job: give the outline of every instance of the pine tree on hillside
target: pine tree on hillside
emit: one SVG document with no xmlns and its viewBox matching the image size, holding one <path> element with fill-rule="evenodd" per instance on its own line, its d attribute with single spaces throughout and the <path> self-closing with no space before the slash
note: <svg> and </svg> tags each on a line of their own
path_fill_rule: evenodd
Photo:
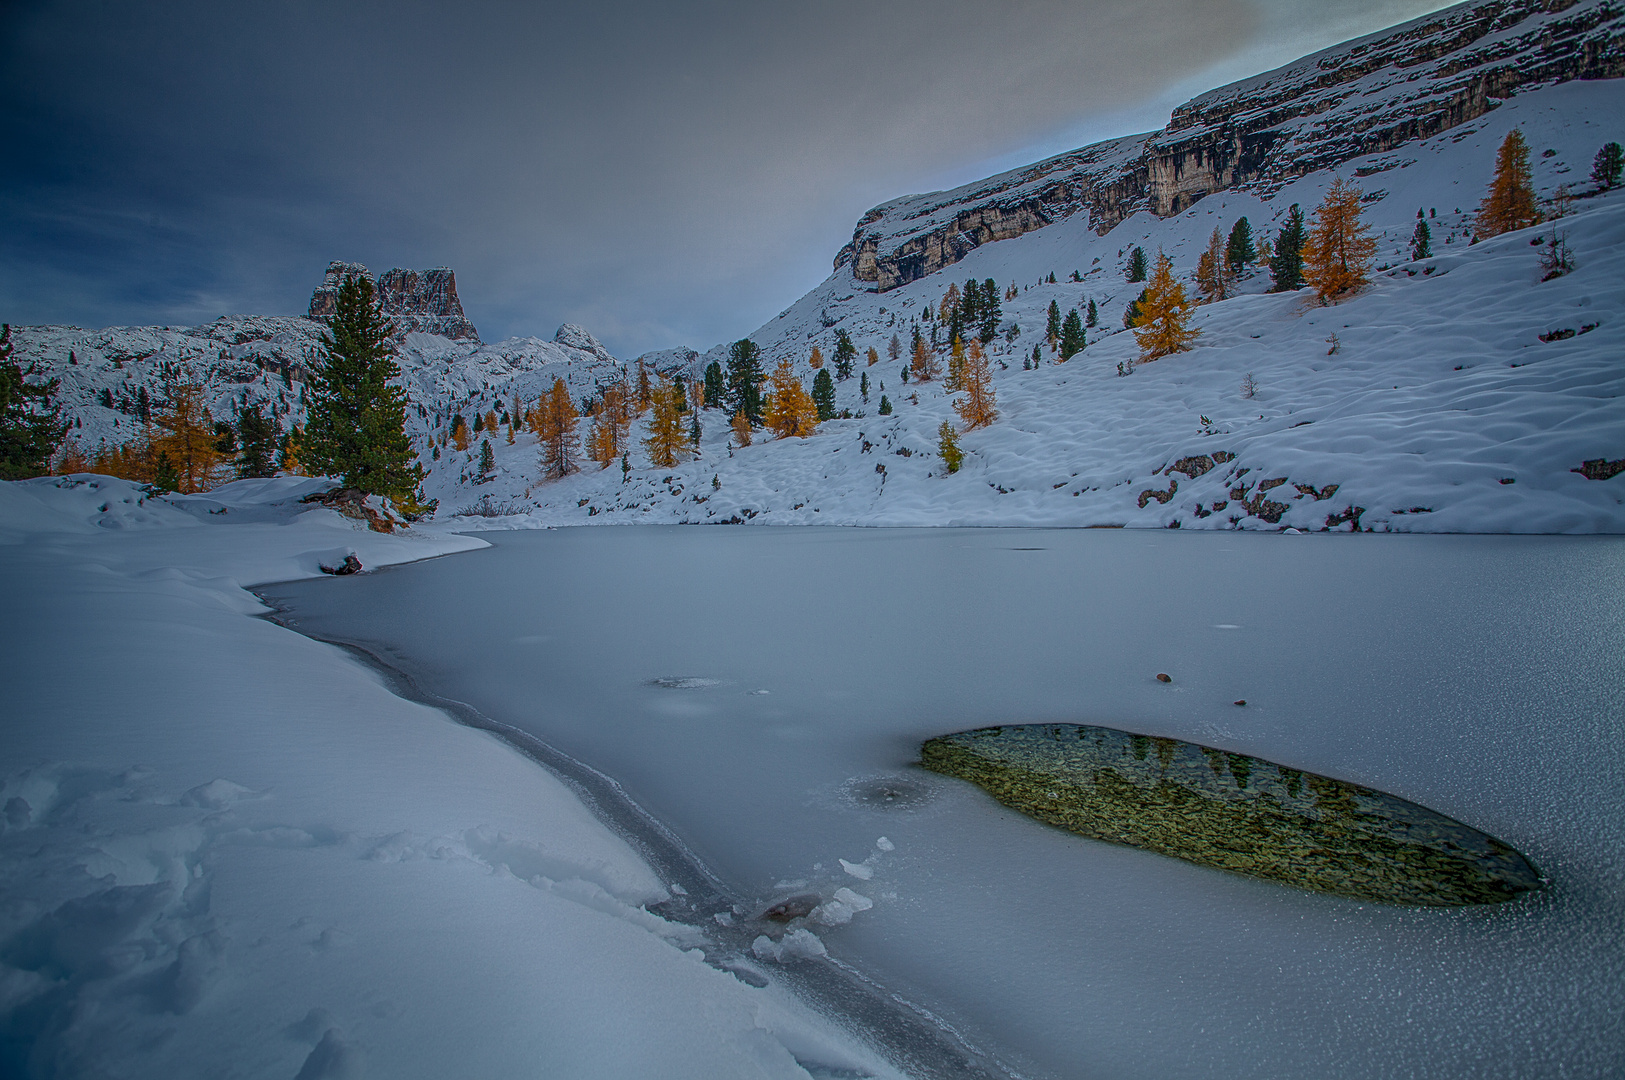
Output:
<svg viewBox="0 0 1625 1080">
<path fill-rule="evenodd" d="M 1098 308 L 1095 300 L 1091 297 L 1088 302 L 1085 323 L 1086 328 L 1095 328 L 1098 324 Z"/>
<path fill-rule="evenodd" d="M 153 424 L 161 434 L 151 440 L 153 453 L 164 457 L 175 472 L 175 489 L 187 495 L 206 490 L 218 479 L 217 473 L 224 457 L 218 446 L 212 418 L 203 403 L 204 387 L 198 382 L 167 384 L 165 403 L 153 414 Z"/>
<path fill-rule="evenodd" d="M 868 403 L 870 394 L 870 381 L 867 371 L 861 373 L 860 382 L 860 396 L 862 401 L 866 404 Z"/>
<path fill-rule="evenodd" d="M 1136 340 L 1141 350 L 1140 362 L 1151 361 L 1170 354 L 1187 350 L 1200 334 L 1189 326 L 1192 308 L 1185 295 L 1184 288 L 1173 277 L 1171 260 L 1160 252 L 1147 287 L 1134 328 Z"/>
<path fill-rule="evenodd" d="M 1227 298 L 1229 276 L 1225 265 L 1226 251 L 1220 229 L 1216 226 L 1211 234 L 1208 246 L 1199 258 L 1196 271 L 1196 280 L 1206 302 L 1216 302 Z"/>
<path fill-rule="evenodd" d="M 965 362 L 965 349 L 963 340 L 957 337 L 953 339 L 947 366 L 947 374 L 944 380 L 944 389 L 949 392 L 955 392 L 962 388 L 962 380 Z"/>
<path fill-rule="evenodd" d="M 30 383 L 26 380 L 35 370 L 32 364 L 26 372 L 12 360 L 13 348 L 9 324 L 0 327 L 0 480 L 16 480 L 45 474 L 48 470 L 50 457 L 67 428 L 59 420 L 59 408 L 52 399 L 58 387 L 58 380 L 50 379 L 40 383 Z"/>
<path fill-rule="evenodd" d="M 1410 243 L 1410 254 L 1413 261 L 1429 258 L 1432 254 L 1431 241 L 1431 232 L 1426 220 L 1419 209 L 1416 223 Z"/>
<path fill-rule="evenodd" d="M 997 419 L 996 397 L 989 364 L 986 354 L 980 343 L 974 340 L 968 349 L 961 381 L 964 398 L 954 403 L 954 407 L 970 430 L 985 426 Z"/>
<path fill-rule="evenodd" d="M 1361 190 L 1338 177 L 1331 185 L 1323 202 L 1316 210 L 1314 222 L 1304 249 L 1304 279 L 1315 289 L 1322 304 L 1330 303 L 1357 290 L 1366 284 L 1377 243 L 1361 220 Z"/>
<path fill-rule="evenodd" d="M 983 283 L 982 296 L 979 312 L 978 338 L 985 345 L 991 342 L 997 334 L 999 325 L 1003 318 L 998 288 L 995 281 L 990 278 Z"/>
<path fill-rule="evenodd" d="M 451 431 L 451 443 L 458 451 L 466 451 L 470 444 L 471 436 L 468 427 L 461 414 L 457 414 L 453 420 Z"/>
<path fill-rule="evenodd" d="M 1059 358 L 1063 362 L 1082 351 L 1086 344 L 1086 336 L 1078 310 L 1073 307 L 1068 313 L 1062 325 Z"/>
<path fill-rule="evenodd" d="M 635 385 L 635 396 L 633 400 L 636 411 L 636 415 L 640 416 L 649 409 L 652 403 L 652 385 L 647 367 L 643 359 L 638 359 L 637 364 L 637 371 Z"/>
<path fill-rule="evenodd" d="M 652 410 L 643 444 L 652 466 L 659 468 L 669 468 L 675 466 L 683 455 L 691 451 L 692 447 L 682 422 L 682 414 L 678 407 L 678 393 L 671 381 L 662 375 L 651 389 L 650 399 Z"/>
<path fill-rule="evenodd" d="M 1130 253 L 1127 268 L 1127 282 L 1134 283 L 1145 282 L 1147 273 L 1147 264 L 1146 255 L 1143 248 L 1139 246 L 1135 246 Z"/>
<path fill-rule="evenodd" d="M 759 347 L 751 339 L 741 339 L 730 346 L 726 370 L 726 405 L 732 415 L 742 413 L 750 424 L 758 426 L 762 423 L 761 385 L 764 380 Z"/>
<path fill-rule="evenodd" d="M 705 367 L 703 382 L 704 408 L 717 408 L 722 407 L 725 397 L 725 386 L 721 365 L 717 361 L 713 361 Z"/>
<path fill-rule="evenodd" d="M 1294 291 L 1304 285 L 1303 268 L 1303 252 L 1307 239 L 1307 234 L 1303 212 L 1298 204 L 1292 204 L 1289 210 L 1287 220 L 1278 233 L 1274 245 L 1274 253 L 1270 261 L 1270 270 L 1272 278 L 1272 292 Z"/>
<path fill-rule="evenodd" d="M 884 416 L 893 414 L 893 407 L 887 395 L 882 394 L 878 408 L 878 415 Z"/>
<path fill-rule="evenodd" d="M 1047 313 L 1045 336 L 1047 342 L 1052 351 L 1058 347 L 1062 330 L 1062 318 L 1058 303 L 1053 299 L 1049 305 Z"/>
<path fill-rule="evenodd" d="M 481 482 L 490 478 L 495 466 L 495 455 L 488 438 L 482 440 L 479 464 L 479 477 Z"/>
<path fill-rule="evenodd" d="M 1258 254 L 1254 244 L 1251 226 L 1247 217 L 1243 216 L 1235 224 L 1229 234 L 1225 256 L 1225 268 L 1232 277 L 1240 275 L 1245 272 L 1246 268 L 1257 260 Z"/>
<path fill-rule="evenodd" d="M 1602 190 L 1610 190 L 1621 182 L 1622 175 L 1625 171 L 1625 149 L 1617 142 L 1609 142 L 1600 149 L 1594 158 L 1591 177 Z"/>
<path fill-rule="evenodd" d="M 1149 291 L 1143 288 L 1136 298 L 1126 305 L 1123 318 L 1123 325 L 1125 329 L 1131 329 L 1136 326 Z"/>
<path fill-rule="evenodd" d="M 822 368 L 824 361 L 824 357 L 820 347 L 814 344 L 809 359 L 809 365 L 812 369 L 817 370 Z"/>
<path fill-rule="evenodd" d="M 836 378 L 843 381 L 852 377 L 857 352 L 848 332 L 843 327 L 836 330 L 836 345 L 833 357 Z"/>
<path fill-rule="evenodd" d="M 424 508 L 420 484 L 424 474 L 405 432 L 405 391 L 390 382 L 401 374 L 392 357 L 391 327 L 380 306 L 370 279 L 347 274 L 338 290 L 334 312 L 321 339 L 324 362 L 311 372 L 307 386 L 307 418 L 301 464 L 315 475 L 341 475 L 345 486 L 389 497 L 410 514 Z"/>
<path fill-rule="evenodd" d="M 1507 134 L 1498 151 L 1494 175 L 1488 192 L 1480 204 L 1476 220 L 1477 231 L 1481 237 L 1489 237 L 1535 224 L 1540 221 L 1531 171 L 1528 145 L 1517 128 Z"/>
<path fill-rule="evenodd" d="M 944 420 L 939 426 L 938 432 L 939 440 L 939 455 L 943 461 L 949 474 L 956 473 L 962 465 L 963 453 L 957 442 L 957 433 L 950 422 Z"/>
<path fill-rule="evenodd" d="M 796 376 L 791 362 L 785 358 L 775 369 L 770 379 L 771 394 L 765 417 L 765 425 L 780 439 L 791 437 L 806 437 L 815 433 L 820 419 L 818 407 Z"/>
<path fill-rule="evenodd" d="M 237 478 L 264 478 L 276 475 L 276 455 L 281 431 L 275 420 L 267 416 L 261 407 L 245 405 L 240 409 L 238 425 L 239 449 L 234 464 Z"/>
<path fill-rule="evenodd" d="M 818 372 L 813 381 L 812 398 L 815 404 L 818 420 L 822 422 L 833 419 L 835 415 L 835 401 L 836 393 L 834 383 L 827 369 Z"/>
</svg>

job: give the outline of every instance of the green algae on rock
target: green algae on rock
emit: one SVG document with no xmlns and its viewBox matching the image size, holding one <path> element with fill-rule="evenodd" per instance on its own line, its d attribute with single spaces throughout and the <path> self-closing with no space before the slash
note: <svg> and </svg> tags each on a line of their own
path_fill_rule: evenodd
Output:
<svg viewBox="0 0 1625 1080">
<path fill-rule="evenodd" d="M 1080 835 L 1146 849 L 1196 863 L 1313 890 L 1381 903 L 1446 906 L 1501 902 L 1543 885 L 1538 871 L 1524 856 L 1501 841 L 1426 808 L 1382 792 L 1247 756 L 1180 741 L 1085 725 L 1041 724 L 984 728 L 931 739 L 922 745 L 922 764 L 929 770 L 977 783 L 1007 807 Z"/>
</svg>

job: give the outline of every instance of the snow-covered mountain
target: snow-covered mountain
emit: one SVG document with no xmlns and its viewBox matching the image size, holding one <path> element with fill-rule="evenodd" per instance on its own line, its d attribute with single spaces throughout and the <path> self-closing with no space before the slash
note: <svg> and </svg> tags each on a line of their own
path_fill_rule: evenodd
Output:
<svg viewBox="0 0 1625 1080">
<path fill-rule="evenodd" d="M 770 367 L 788 357 L 806 380 L 813 346 L 830 356 L 839 330 L 858 344 L 860 372 L 837 386 L 837 407 L 851 417 L 828 422 L 814 438 L 733 447 L 724 415 L 705 411 L 700 456 L 673 469 L 653 469 L 634 451 L 630 478 L 614 468 L 543 482 L 532 437 L 491 438 L 498 468 L 481 476 L 478 443 L 463 453 L 445 444 L 450 421 L 534 398 L 560 376 L 579 399 L 628 370 L 581 327 L 484 346 L 463 317 L 449 271 L 390 271 L 405 380 L 413 406 L 409 425 L 443 515 L 467 507 L 528 510 L 528 522 L 717 521 L 1394 529 L 1454 531 L 1615 531 L 1625 528 L 1625 503 L 1606 463 L 1625 459 L 1620 324 L 1625 201 L 1589 181 L 1589 163 L 1604 142 L 1625 140 L 1625 11 L 1613 0 L 1486 0 L 1460 5 L 1204 94 L 1181 106 L 1163 131 L 1111 140 L 955 190 L 894 200 L 865 214 L 828 279 L 752 334 Z M 19 329 L 18 356 L 56 375 L 82 447 L 131 438 L 139 388 L 156 393 L 165 365 L 187 365 L 210 382 L 214 415 L 224 418 L 242 401 L 273 401 L 287 424 L 300 420 L 303 376 L 315 354 L 326 282 L 311 302 L 312 317 L 232 317 L 198 328 Z M 1198 310 L 1196 348 L 1140 367 L 1122 315 L 1140 287 L 1124 280 L 1131 250 L 1164 251 L 1187 281 L 1210 234 L 1246 216 L 1259 238 L 1271 238 L 1293 203 L 1312 210 L 1336 175 L 1363 188 L 1366 221 L 1380 237 L 1380 274 L 1360 297 L 1322 309 L 1306 294 L 1267 294 L 1268 274 L 1254 267 L 1232 298 Z M 938 424 L 957 419 L 940 383 L 906 384 L 890 350 L 962 278 L 993 279 L 1007 298 L 993 356 L 1000 420 L 963 437 L 967 465 L 948 477 L 935 454 Z M 1564 220 L 1468 246 L 1499 142 L 1515 127 L 1530 142 L 1538 191 Z M 1085 351 L 1060 365 L 1047 348 L 1030 361 L 1051 304 L 1100 314 Z M 1574 274 L 1543 282 L 1531 244 L 1565 231 L 1578 258 Z M 695 376 L 726 349 L 646 354 L 650 367 Z M 1420 209 L 1433 231 L 1434 255 L 1412 264 L 1407 244 Z M 860 358 L 871 346 L 884 359 L 868 368 Z"/>
</svg>

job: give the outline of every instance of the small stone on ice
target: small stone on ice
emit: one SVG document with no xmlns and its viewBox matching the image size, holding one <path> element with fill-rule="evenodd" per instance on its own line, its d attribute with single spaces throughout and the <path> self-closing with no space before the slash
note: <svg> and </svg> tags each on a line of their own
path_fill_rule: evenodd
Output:
<svg viewBox="0 0 1625 1080">
<path fill-rule="evenodd" d="M 1246 699 L 1238 699 L 1233 703 L 1237 706 L 1246 706 Z"/>
<path fill-rule="evenodd" d="M 1165 673 L 1158 673 L 1156 676 L 1157 681 L 1164 683 L 1171 683 L 1171 677 Z"/>
</svg>

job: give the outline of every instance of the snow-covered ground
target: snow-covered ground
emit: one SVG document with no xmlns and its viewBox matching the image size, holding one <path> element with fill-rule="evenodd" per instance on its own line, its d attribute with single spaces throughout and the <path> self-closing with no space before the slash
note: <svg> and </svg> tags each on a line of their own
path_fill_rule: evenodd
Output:
<svg viewBox="0 0 1625 1080">
<path fill-rule="evenodd" d="M 299 479 L 239 482 L 205 497 L 154 499 L 126 482 L 86 476 L 0 484 L 0 587 L 6 610 L 0 668 L 6 698 L 0 750 L 0 1073 L 8 1077 L 357 1076 L 781 1077 L 895 1075 L 889 1066 L 775 985 L 757 989 L 703 962 L 694 931 L 645 909 L 668 896 L 666 884 L 561 783 L 502 741 L 393 695 L 376 673 L 345 654 L 269 623 L 247 585 L 307 576 L 353 552 L 370 568 L 482 547 L 481 541 L 442 532 L 383 536 L 295 500 L 319 484 Z"/>
<path fill-rule="evenodd" d="M 882 294 L 842 270 L 753 334 L 771 365 L 787 356 L 810 383 L 810 348 L 832 355 L 837 328 L 851 333 L 872 386 L 865 402 L 857 376 L 838 384 L 837 403 L 858 418 L 826 423 L 817 436 L 732 448 L 724 414 L 706 411 L 701 456 L 671 469 L 653 469 L 635 448 L 630 483 L 614 467 L 541 483 L 533 439 L 493 440 L 499 468 L 486 483 L 458 483 L 477 457 L 478 445 L 430 482 L 446 516 L 489 494 L 491 503 L 536 509 L 525 523 L 726 522 L 892 525 L 1123 525 L 1131 527 L 1351 529 L 1420 532 L 1625 532 L 1625 478 L 1597 481 L 1576 472 L 1587 459 L 1625 459 L 1625 189 L 1579 200 L 1554 227 L 1568 234 L 1578 269 L 1543 283 L 1535 245 L 1554 225 L 1528 229 L 1469 246 L 1470 224 L 1505 133 L 1521 127 L 1533 151 L 1536 185 L 1548 196 L 1561 184 L 1587 193 L 1590 158 L 1603 142 L 1622 137 L 1625 80 L 1570 83 L 1521 93 L 1477 121 L 1344 167 L 1370 195 L 1364 218 L 1380 233 L 1379 274 L 1359 297 L 1326 308 L 1309 293 L 1267 294 L 1268 274 L 1255 269 L 1234 298 L 1197 309 L 1197 347 L 1117 375 L 1138 353 L 1121 315 L 1140 287 L 1126 284 L 1122 269 L 1133 246 L 1165 251 L 1188 277 L 1211 232 L 1247 215 L 1259 238 L 1270 238 L 1293 202 L 1312 212 L 1334 175 L 1318 171 L 1264 199 L 1222 192 L 1167 220 L 1141 212 L 1099 237 L 1084 213 L 1014 239 L 985 244 L 948 269 Z M 900 363 L 885 359 L 891 334 L 908 344 L 911 319 L 967 277 L 1022 289 L 1003 309 L 1021 335 L 993 353 L 1000 420 L 963 436 L 964 469 L 949 477 L 936 455 L 938 424 L 958 419 L 940 383 L 902 383 Z M 1084 309 L 1092 297 L 1101 315 L 1086 351 L 1066 363 L 1021 368 L 1042 335 L 1048 303 Z M 1428 210 L 1435 255 L 1413 264 L 1407 250 L 1419 207 Z M 1177 461 L 1231 456 L 1201 477 L 1170 472 Z M 872 345 L 884 359 L 865 368 L 861 354 Z M 897 411 L 878 416 L 882 392 Z"/>
</svg>

